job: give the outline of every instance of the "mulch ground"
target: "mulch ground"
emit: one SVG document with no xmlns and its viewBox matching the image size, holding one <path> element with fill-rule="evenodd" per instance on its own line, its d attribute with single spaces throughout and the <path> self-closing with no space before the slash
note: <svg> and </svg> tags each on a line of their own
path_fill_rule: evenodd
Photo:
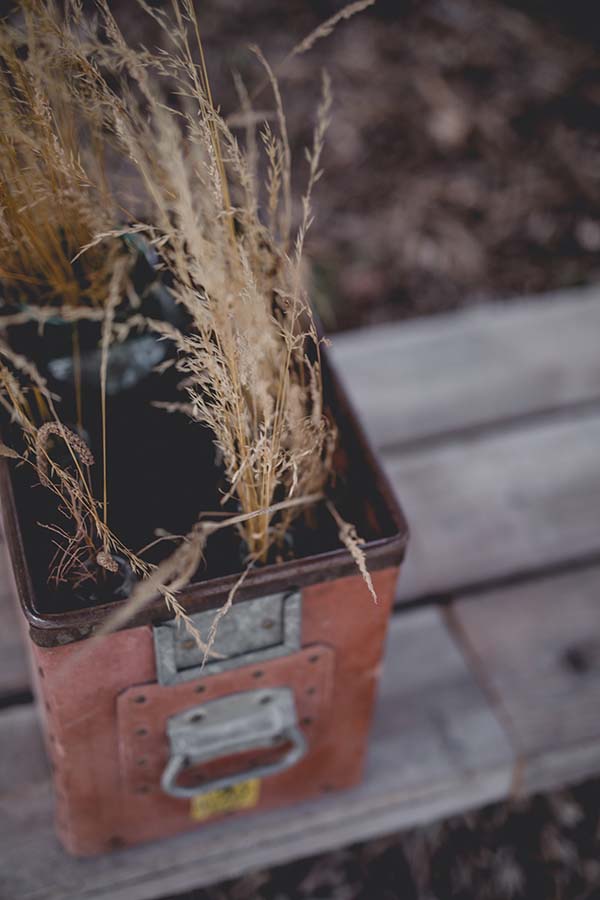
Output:
<svg viewBox="0 0 600 900">
<path fill-rule="evenodd" d="M 594 20 L 593 3 L 471 0 L 378 0 L 374 7 L 340 28 L 287 68 L 283 85 L 299 181 L 303 168 L 302 146 L 308 143 L 321 67 L 326 67 L 332 77 L 335 101 L 324 164 L 325 174 L 316 196 L 317 216 L 310 245 L 315 275 L 313 294 L 331 331 L 383 320 L 432 313 L 481 300 L 535 293 L 589 281 L 600 275 L 600 27 Z M 230 70 L 233 65 L 254 84 L 258 73 L 244 47 L 255 40 L 273 63 L 283 58 L 292 44 L 342 4 L 296 0 L 212 0 L 203 4 L 204 30 L 216 94 L 227 110 L 233 99 Z M 266 91 L 256 105 L 269 104 Z"/>
<path fill-rule="evenodd" d="M 375 6 L 345 24 L 283 70 L 283 89 L 298 184 L 302 183 L 305 167 L 303 149 L 310 140 L 322 66 L 332 75 L 335 102 L 324 162 L 325 173 L 315 197 L 316 219 L 310 242 L 314 279 L 312 294 L 330 331 L 386 320 L 432 313 L 485 299 L 506 298 L 580 284 L 600 275 L 600 31 L 593 4 L 558 0 L 377 0 Z M 238 70 L 251 88 L 263 75 L 247 45 L 256 42 L 275 67 L 295 43 L 343 4 L 338 0 L 202 0 L 201 20 L 214 96 L 226 113 L 237 106 L 231 71 Z M 156 36 L 140 19 L 134 3 L 115 2 L 135 37 L 152 44 Z M 257 109 L 273 109 L 267 89 L 256 98 Z"/>
</svg>

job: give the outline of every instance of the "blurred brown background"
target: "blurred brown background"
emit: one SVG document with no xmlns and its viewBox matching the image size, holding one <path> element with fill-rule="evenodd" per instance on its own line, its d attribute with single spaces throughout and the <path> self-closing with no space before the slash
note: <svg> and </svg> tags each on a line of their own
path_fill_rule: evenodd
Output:
<svg viewBox="0 0 600 900">
<path fill-rule="evenodd" d="M 323 65 L 333 78 L 334 110 L 324 162 L 325 175 L 314 198 L 317 216 L 309 248 L 314 262 L 314 296 L 328 329 L 337 330 L 388 319 L 431 313 L 484 299 L 503 298 L 584 283 L 598 276 L 600 243 L 600 72 L 595 3 L 485 0 L 378 0 L 374 7 L 338 27 L 334 34 L 286 67 L 283 87 L 299 184 L 304 171 L 302 148 L 309 140 Z M 204 0 L 198 5 L 215 99 L 228 112 L 237 106 L 231 71 L 239 70 L 250 88 L 263 77 L 247 45 L 257 42 L 274 67 L 299 40 L 341 6 L 331 0 Z M 133 2 L 111 3 L 132 38 L 152 44 L 156 36 Z M 270 109 L 267 89 L 256 100 L 257 108 Z"/>
</svg>

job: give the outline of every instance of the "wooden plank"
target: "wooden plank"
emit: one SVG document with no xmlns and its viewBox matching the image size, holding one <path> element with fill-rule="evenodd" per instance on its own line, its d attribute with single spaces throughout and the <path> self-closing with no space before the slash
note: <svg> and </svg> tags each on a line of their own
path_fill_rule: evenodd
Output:
<svg viewBox="0 0 600 900">
<path fill-rule="evenodd" d="M 30 788 L 35 789 L 49 780 L 50 770 L 34 705 L 28 703 L 12 707 L 0 713 L 2 736 L 2 752 L 0 756 L 0 809 L 4 808 L 3 803 L 7 795 Z"/>
<path fill-rule="evenodd" d="M 372 439 L 381 449 L 440 436 L 447 433 L 600 399 L 600 356 L 597 349 L 600 330 L 600 287 L 592 287 L 543 296 L 534 300 L 477 307 L 432 318 L 382 325 L 333 337 L 332 353 Z"/>
<path fill-rule="evenodd" d="M 514 746 L 523 760 L 520 782 L 521 789 L 526 792 L 553 788 L 597 774 L 600 768 L 600 566 L 594 566 L 580 571 L 544 579 L 461 601 L 453 605 L 451 614 L 470 654 L 497 702 L 503 718 L 509 724 Z"/>
<path fill-rule="evenodd" d="M 12 607 L 12 598 L 0 593 L 0 706 L 12 697 L 20 695 L 29 690 L 29 676 L 25 652 L 20 636 L 16 614 Z"/>
<path fill-rule="evenodd" d="M 392 624 L 365 782 L 356 789 L 284 810 L 217 824 L 171 840 L 118 853 L 106 858 L 81 861 L 70 859 L 60 850 L 51 832 L 51 798 L 38 740 L 33 737 L 33 708 L 11 709 L 0 715 L 0 738 L 5 758 L 21 760 L 0 772 L 1 859 L 0 895 L 16 900 L 77 900 L 106 897 L 115 900 L 146 900 L 212 883 L 263 866 L 277 864 L 471 808 L 504 797 L 509 787 L 514 756 L 502 729 L 437 610 L 431 608 L 398 616 Z"/>
<path fill-rule="evenodd" d="M 577 415 L 544 423 L 452 442 L 396 456 L 386 466 L 405 509 L 412 535 L 405 567 L 400 583 L 400 599 L 445 595 L 505 577 L 535 572 L 570 561 L 600 556 L 600 414 Z"/>
<path fill-rule="evenodd" d="M 24 646 L 19 629 L 15 596 L 15 589 L 5 546 L 0 536 L 0 705 L 8 698 L 21 694 L 28 690 L 29 684 L 28 665 Z"/>
</svg>

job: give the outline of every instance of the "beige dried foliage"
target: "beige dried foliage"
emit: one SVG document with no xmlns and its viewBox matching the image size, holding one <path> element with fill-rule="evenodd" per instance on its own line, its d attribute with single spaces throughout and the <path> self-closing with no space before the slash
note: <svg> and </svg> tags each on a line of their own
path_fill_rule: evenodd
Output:
<svg viewBox="0 0 600 900">
<path fill-rule="evenodd" d="M 378 602 L 377 596 L 372 579 L 367 567 L 366 558 L 362 547 L 364 540 L 357 533 L 356 527 L 352 524 L 344 520 L 331 502 L 327 500 L 327 507 L 335 522 L 338 528 L 338 535 L 341 541 L 348 550 L 361 574 L 366 585 L 374 601 Z"/>
<path fill-rule="evenodd" d="M 96 563 L 102 568 L 112 573 L 118 573 L 119 569 L 118 563 L 110 554 L 105 551 L 99 551 L 96 556 Z"/>
<path fill-rule="evenodd" d="M 70 51 L 69 23 L 74 24 L 72 17 L 62 22 L 53 3 L 23 0 L 15 25 L 3 20 L 0 29 L 0 307 L 26 307 L 21 314 L 25 318 L 31 305 L 35 308 L 58 305 L 74 310 L 82 306 L 101 307 L 106 299 L 106 287 L 117 256 L 124 250 L 116 241 L 97 247 L 76 264 L 73 260 L 79 249 L 98 233 L 112 229 L 119 218 L 116 202 L 111 194 L 104 171 L 105 147 L 101 122 L 94 102 L 76 103 L 73 85 L 77 82 L 77 94 L 83 96 L 86 62 Z"/>
<path fill-rule="evenodd" d="M 293 48 L 291 52 L 284 59 L 283 65 L 296 56 L 308 52 L 316 43 L 332 34 L 338 24 L 353 17 L 357 14 L 362 12 L 375 4 L 376 0 L 356 0 L 342 8 L 322 23 Z"/>
<path fill-rule="evenodd" d="M 0 339 L 0 402 L 21 431 L 23 447 L 11 449 L 11 455 L 32 466 L 40 483 L 55 495 L 61 524 L 44 525 L 52 532 L 56 551 L 50 577 L 57 584 L 69 579 L 75 582 L 88 576 L 86 564 L 94 547 L 99 522 L 97 504 L 92 495 L 89 484 L 89 467 L 94 464 L 93 454 L 81 437 L 59 421 L 53 398 L 33 363 L 12 351 L 5 341 Z M 57 461 L 54 444 L 61 442 L 67 449 L 67 463 Z M 40 423 L 40 409 L 45 409 L 51 420 Z"/>
<path fill-rule="evenodd" d="M 95 48 L 98 93 L 103 95 L 105 121 L 135 166 L 145 186 L 150 212 L 146 227 L 173 279 L 172 293 L 186 313 L 189 325 L 182 333 L 155 321 L 149 326 L 175 343 L 188 401 L 180 407 L 212 430 L 228 478 L 222 501 L 234 495 L 243 514 L 269 509 L 273 504 L 322 491 L 329 478 L 336 429 L 324 414 L 318 335 L 301 278 L 302 253 L 311 220 L 310 198 L 321 171 L 319 166 L 331 102 L 329 79 L 324 75 L 322 100 L 317 113 L 313 145 L 307 152 L 308 178 L 295 233 L 292 237 L 291 157 L 282 98 L 276 76 L 258 49 L 253 48 L 272 86 L 276 110 L 277 134 L 266 124 L 261 136 L 267 159 L 267 185 L 262 193 L 254 173 L 256 162 L 253 149 L 250 160 L 212 101 L 196 17 L 190 1 L 182 0 L 165 30 L 172 46 L 157 57 L 128 47 L 107 5 L 101 2 L 105 31 L 111 40 Z M 251 561 L 265 561 L 270 548 L 282 540 L 298 510 L 291 505 L 276 516 L 267 513 L 239 525 Z M 99 71 L 104 66 L 123 74 L 117 93 L 109 90 Z M 261 197 L 266 196 L 268 223 L 261 221 Z M 167 89 L 179 99 L 177 108 L 167 102 Z"/>
<path fill-rule="evenodd" d="M 8 339 L 1 340 L 0 355 L 4 358 L 0 402 L 25 433 L 24 459 L 34 464 L 39 481 L 56 493 L 61 524 L 49 525 L 57 550 L 50 576 L 55 583 L 94 576 L 90 567 L 100 546 L 108 558 L 119 543 L 109 532 L 107 518 L 106 365 L 115 307 L 133 294 L 128 278 L 133 259 L 115 231 L 124 214 L 111 193 L 105 171 L 107 144 L 102 111 L 83 45 L 78 45 L 76 35 L 82 23 L 76 3 L 62 13 L 51 0 L 25 0 L 0 27 L 0 325 L 4 331 L 35 321 L 41 332 L 49 321 L 72 323 L 77 421 L 82 424 L 83 399 L 81 385 L 78 323 L 83 320 L 102 324 L 103 505 L 92 496 L 91 480 L 81 467 L 94 464 L 91 453 L 78 434 L 62 425 L 57 408 L 33 364 L 11 352 Z M 50 457 L 50 438 L 63 440 L 72 463 L 65 469 Z M 74 523 L 74 531 L 62 525 L 63 516 Z"/>
<path fill-rule="evenodd" d="M 20 458 L 19 454 L 13 449 L 9 447 L 4 443 L 0 442 L 0 456 L 7 458 L 18 459 Z"/>
<path fill-rule="evenodd" d="M 92 452 L 83 439 L 71 429 L 58 422 L 46 422 L 37 429 L 35 446 L 36 452 L 36 466 L 39 479 L 41 483 L 47 486 L 49 479 L 48 471 L 49 463 L 48 444 L 52 435 L 59 436 L 71 448 L 83 465 L 88 466 L 94 465 L 95 460 Z"/>
<path fill-rule="evenodd" d="M 23 448 L 6 447 L 1 455 L 9 456 L 31 466 L 41 484 L 55 495 L 61 524 L 39 524 L 51 532 L 56 551 L 49 578 L 56 586 L 67 581 L 75 587 L 95 575 L 89 563 L 95 561 L 101 568 L 113 573 L 118 570 L 117 555 L 127 561 L 144 586 L 152 584 L 153 597 L 161 593 L 175 616 L 186 619 L 185 611 L 167 584 L 162 584 L 159 573 L 158 580 L 148 581 L 155 569 L 121 542 L 105 523 L 101 503 L 93 497 L 90 485 L 89 469 L 95 462 L 92 452 L 80 436 L 60 422 L 53 396 L 48 391 L 44 380 L 32 363 L 11 350 L 4 340 L 0 338 L 0 403 L 19 427 Z M 39 415 L 29 400 L 37 391 L 47 405 L 50 421 L 39 423 Z M 57 438 L 67 448 L 66 461 L 57 462 L 56 446 L 50 446 L 51 438 Z M 201 560 L 201 552 L 196 557 L 194 570 L 186 569 L 184 577 L 190 579 Z M 185 583 L 173 579 L 173 591 L 178 590 Z"/>
</svg>

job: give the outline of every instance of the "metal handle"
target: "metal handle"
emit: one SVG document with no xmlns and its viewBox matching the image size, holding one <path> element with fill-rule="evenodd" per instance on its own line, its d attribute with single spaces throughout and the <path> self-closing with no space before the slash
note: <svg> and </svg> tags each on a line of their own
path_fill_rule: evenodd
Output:
<svg viewBox="0 0 600 900">
<path fill-rule="evenodd" d="M 161 788 L 170 795 L 176 797 L 190 798 L 216 790 L 227 788 L 244 781 L 251 779 L 259 779 L 276 774 L 294 765 L 306 753 L 306 741 L 301 731 L 296 728 L 285 733 L 285 739 L 291 742 L 292 746 L 281 759 L 274 763 L 253 768 L 192 787 L 187 787 L 177 784 L 177 779 L 179 775 L 189 764 L 188 758 L 180 755 L 171 757 L 161 777 Z M 207 757 L 204 762 L 216 757 Z"/>
<path fill-rule="evenodd" d="M 161 786 L 164 792 L 174 797 L 191 798 L 214 790 L 227 788 L 251 778 L 262 778 L 276 774 L 292 766 L 303 757 L 307 749 L 306 739 L 297 724 L 296 711 L 292 692 L 288 687 L 269 690 L 249 691 L 232 695 L 192 708 L 167 720 L 167 731 L 171 747 L 171 755 L 161 778 Z M 184 786 L 177 783 L 181 772 L 189 766 L 203 764 L 243 752 L 268 748 L 289 742 L 291 746 L 277 762 L 260 766 L 192 786 Z"/>
</svg>

